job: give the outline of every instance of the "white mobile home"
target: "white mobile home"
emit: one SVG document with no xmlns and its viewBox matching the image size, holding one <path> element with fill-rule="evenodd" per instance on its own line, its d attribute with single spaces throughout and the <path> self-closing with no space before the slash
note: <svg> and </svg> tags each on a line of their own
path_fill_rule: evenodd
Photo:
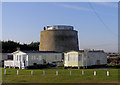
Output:
<svg viewBox="0 0 120 85">
<path fill-rule="evenodd" d="M 96 50 L 86 52 L 83 50 L 79 50 L 81 51 L 71 51 L 64 53 L 64 66 L 67 67 L 83 67 L 87 66 L 100 65 L 106 65 L 107 63 L 107 54 L 103 51 L 100 50 L 96 51 L 98 50 L 94 51 Z"/>
<path fill-rule="evenodd" d="M 25 69 L 26 67 L 31 66 L 35 64 L 44 64 L 51 63 L 57 61 L 62 61 L 62 53 L 58 53 L 53 51 L 18 51 L 20 50 L 17 51 L 12 53 L 13 55 L 13 60 L 7 60 L 4 62 L 4 66 L 7 67 L 7 66 L 14 67 L 19 67 L 21 69 Z"/>
</svg>

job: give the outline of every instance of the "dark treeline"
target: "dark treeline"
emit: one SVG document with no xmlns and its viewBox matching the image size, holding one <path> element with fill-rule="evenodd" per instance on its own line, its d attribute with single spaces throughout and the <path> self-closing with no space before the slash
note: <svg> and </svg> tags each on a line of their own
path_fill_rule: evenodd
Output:
<svg viewBox="0 0 120 85">
<path fill-rule="evenodd" d="M 32 42 L 29 44 L 20 44 L 20 43 L 9 40 L 7 41 L 0 41 L 0 47 L 2 44 L 2 52 L 5 53 L 9 53 L 13 52 L 17 50 L 17 48 L 20 48 L 20 50 L 27 50 L 38 51 L 39 50 L 39 46 L 40 42 Z"/>
</svg>

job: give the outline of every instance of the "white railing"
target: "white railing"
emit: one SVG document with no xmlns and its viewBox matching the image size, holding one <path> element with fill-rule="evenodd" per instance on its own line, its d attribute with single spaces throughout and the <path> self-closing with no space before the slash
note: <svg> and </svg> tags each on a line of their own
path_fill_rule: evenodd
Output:
<svg viewBox="0 0 120 85">
<path fill-rule="evenodd" d="M 7 60 L 5 61 L 4 62 L 4 66 L 8 66 L 15 67 L 20 67 L 20 61 Z"/>
<path fill-rule="evenodd" d="M 23 63 L 19 61 L 7 60 L 5 61 L 4 62 L 4 67 L 9 67 L 7 66 L 14 67 L 19 67 L 20 69 L 24 69 L 25 67 L 24 68 L 24 63 Z"/>
</svg>

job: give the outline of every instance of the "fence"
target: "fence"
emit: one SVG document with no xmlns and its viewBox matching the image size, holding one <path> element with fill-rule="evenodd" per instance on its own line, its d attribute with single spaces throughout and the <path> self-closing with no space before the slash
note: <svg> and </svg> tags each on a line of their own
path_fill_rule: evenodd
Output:
<svg viewBox="0 0 120 85">
<path fill-rule="evenodd" d="M 85 71 L 83 70 L 82 69 L 81 75 L 84 76 L 85 75 Z M 110 72 L 108 71 L 106 71 L 106 76 L 110 76 Z M 93 75 L 96 76 L 97 76 L 97 71 L 93 71 Z M 8 74 L 7 73 L 7 69 L 4 70 L 4 75 Z M 57 70 L 55 73 L 58 77 L 59 73 Z M 72 76 L 72 71 L 69 71 L 69 75 Z M 34 72 L 34 71 L 32 69 L 31 74 L 32 76 Z M 18 76 L 19 74 L 19 70 L 18 69 L 16 73 L 17 73 Z M 43 69 L 43 75 L 45 75 L 45 71 Z M 87 72 L 86 71 L 86 73 L 87 73 Z"/>
</svg>

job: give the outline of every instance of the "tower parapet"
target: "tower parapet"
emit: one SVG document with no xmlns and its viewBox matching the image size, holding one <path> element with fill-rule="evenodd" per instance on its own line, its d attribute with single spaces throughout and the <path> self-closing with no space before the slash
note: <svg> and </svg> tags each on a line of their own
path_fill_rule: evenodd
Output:
<svg viewBox="0 0 120 85">
<path fill-rule="evenodd" d="M 73 30 L 74 29 L 73 26 L 60 25 L 55 25 L 51 26 L 48 26 L 43 29 L 45 30 Z"/>
<path fill-rule="evenodd" d="M 40 34 L 41 34 L 40 36 L 40 40 L 39 51 L 51 51 L 62 52 L 74 50 L 77 51 L 79 50 L 78 39 L 78 32 L 75 30 L 74 30 L 73 26 L 57 25 L 53 25 L 55 26 L 50 26 L 44 27 L 44 31 L 41 31 Z"/>
</svg>

